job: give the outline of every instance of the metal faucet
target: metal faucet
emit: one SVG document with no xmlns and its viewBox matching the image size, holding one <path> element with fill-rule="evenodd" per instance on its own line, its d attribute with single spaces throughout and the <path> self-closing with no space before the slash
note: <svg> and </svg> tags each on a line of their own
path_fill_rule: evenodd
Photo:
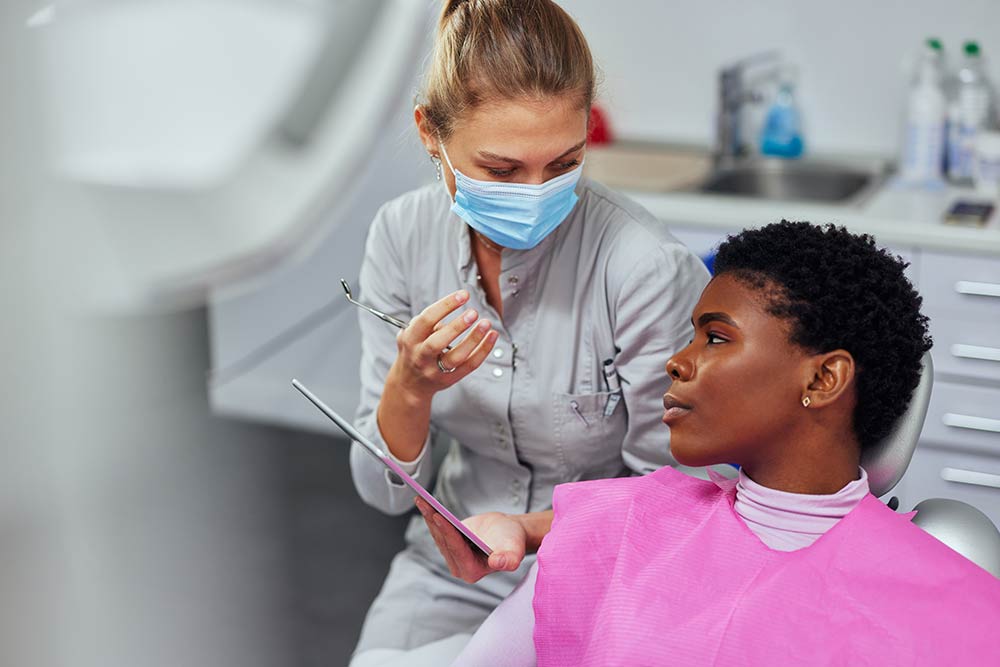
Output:
<svg viewBox="0 0 1000 667">
<path fill-rule="evenodd" d="M 718 76 L 718 98 L 716 144 L 713 153 L 713 161 L 716 169 L 728 167 L 748 153 L 747 147 L 743 140 L 741 119 L 743 105 L 748 102 L 755 102 L 761 99 L 758 92 L 749 88 L 746 82 L 746 74 L 749 69 L 765 65 L 774 67 L 781 62 L 779 51 L 767 51 L 752 55 L 721 69 Z"/>
</svg>

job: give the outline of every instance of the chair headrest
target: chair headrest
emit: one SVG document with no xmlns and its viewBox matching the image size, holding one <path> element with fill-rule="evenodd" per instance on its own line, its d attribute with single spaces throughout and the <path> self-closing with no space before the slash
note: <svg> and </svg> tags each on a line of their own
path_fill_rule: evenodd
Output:
<svg viewBox="0 0 1000 667">
<path fill-rule="evenodd" d="M 932 498 L 920 502 L 913 508 L 917 513 L 913 519 L 913 523 L 995 576 L 1000 578 L 1000 532 L 988 517 L 979 510 L 966 503 L 952 499 Z"/>
<path fill-rule="evenodd" d="M 926 352 L 922 359 L 921 378 L 905 413 L 899 418 L 892 431 L 878 443 L 868 448 L 862 453 L 861 465 L 867 472 L 871 494 L 878 496 L 883 496 L 893 489 L 905 472 L 913 455 L 927 412 L 933 380 L 933 366 L 930 353 Z"/>
</svg>

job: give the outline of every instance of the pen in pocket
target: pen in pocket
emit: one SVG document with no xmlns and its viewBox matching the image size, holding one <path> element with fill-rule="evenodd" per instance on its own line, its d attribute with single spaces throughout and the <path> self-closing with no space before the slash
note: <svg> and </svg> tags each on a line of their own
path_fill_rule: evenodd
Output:
<svg viewBox="0 0 1000 667">
<path fill-rule="evenodd" d="M 621 399 L 622 393 L 619 379 L 613 359 L 609 358 L 603 362 L 602 370 L 607 391 L 611 392 L 606 402 L 603 414 L 605 418 L 612 415 Z"/>
</svg>

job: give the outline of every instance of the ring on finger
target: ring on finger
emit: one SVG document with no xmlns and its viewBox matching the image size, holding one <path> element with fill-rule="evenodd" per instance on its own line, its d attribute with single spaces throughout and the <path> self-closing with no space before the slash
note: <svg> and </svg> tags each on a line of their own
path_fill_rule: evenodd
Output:
<svg viewBox="0 0 1000 667">
<path fill-rule="evenodd" d="M 438 367 L 441 372 L 446 374 L 454 372 L 457 368 L 448 368 L 443 365 L 442 360 L 442 355 L 445 353 L 443 352 L 438 355 L 436 362 Z"/>
</svg>

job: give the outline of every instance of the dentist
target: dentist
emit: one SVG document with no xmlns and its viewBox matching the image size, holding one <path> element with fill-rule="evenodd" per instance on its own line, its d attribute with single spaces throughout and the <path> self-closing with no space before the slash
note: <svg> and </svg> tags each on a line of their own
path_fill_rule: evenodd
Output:
<svg viewBox="0 0 1000 667">
<path fill-rule="evenodd" d="M 430 442 L 443 442 L 448 449 L 437 473 L 435 495 L 459 516 L 496 512 L 522 514 L 550 509 L 555 484 L 649 472 L 670 463 L 661 426 L 662 362 L 685 346 L 692 335 L 689 315 L 709 277 L 702 263 L 648 212 L 619 194 L 581 176 L 595 82 L 594 67 L 587 42 L 573 19 L 551 0 L 447 0 L 441 13 L 435 47 L 415 114 L 416 128 L 441 181 L 384 204 L 371 225 L 360 276 L 361 300 L 410 324 L 400 332 L 360 311 L 363 347 L 358 428 L 427 486 L 433 475 Z M 534 557 L 472 584 L 453 579 L 421 516 L 415 516 L 406 533 L 406 548 L 395 558 L 382 589 L 368 613 L 351 665 L 446 664 L 526 572 Z M 401 514 L 413 508 L 413 494 L 355 443 L 351 453 L 352 477 L 363 500 L 386 513 Z"/>
</svg>

